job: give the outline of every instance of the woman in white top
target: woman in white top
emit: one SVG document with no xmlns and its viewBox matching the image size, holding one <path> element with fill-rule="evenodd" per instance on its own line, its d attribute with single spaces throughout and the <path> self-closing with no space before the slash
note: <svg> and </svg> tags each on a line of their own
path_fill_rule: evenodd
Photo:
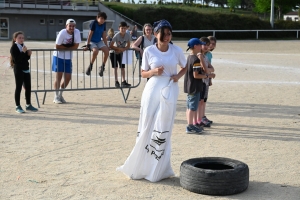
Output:
<svg viewBox="0 0 300 200">
<path fill-rule="evenodd" d="M 146 48 L 143 54 L 142 66 L 141 73 L 143 78 L 153 77 L 147 82 L 142 95 L 140 115 L 136 143 L 131 153 L 123 165 L 116 169 L 122 172 L 128 177 L 132 179 L 146 179 L 152 182 L 156 182 L 169 177 L 174 176 L 170 161 L 171 153 L 171 138 L 176 109 L 177 100 L 179 91 L 178 86 L 178 80 L 186 73 L 186 59 L 181 48 L 170 43 L 172 36 L 172 28 L 169 22 L 164 20 L 154 23 L 154 34 L 157 39 L 157 43 Z M 177 65 L 181 66 L 179 72 L 177 72 Z"/>
<path fill-rule="evenodd" d="M 155 36 L 153 34 L 153 28 L 151 24 L 147 23 L 143 26 L 143 35 L 138 38 L 132 45 L 131 48 L 135 49 L 136 51 L 140 53 L 140 56 L 139 54 L 138 58 L 142 58 L 143 54 L 143 50 L 147 47 L 154 44 Z"/>
</svg>

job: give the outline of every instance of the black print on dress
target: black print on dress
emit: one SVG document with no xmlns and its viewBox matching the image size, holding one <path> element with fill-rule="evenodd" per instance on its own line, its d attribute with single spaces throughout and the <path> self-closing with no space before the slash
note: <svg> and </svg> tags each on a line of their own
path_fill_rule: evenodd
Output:
<svg viewBox="0 0 300 200">
<path fill-rule="evenodd" d="M 157 139 L 152 139 L 153 142 L 160 146 L 162 144 L 166 142 L 166 139 L 163 139 L 159 138 L 156 136 Z"/>
<path fill-rule="evenodd" d="M 152 147 L 153 149 L 151 152 L 151 156 L 152 154 L 155 158 L 155 159 L 159 161 L 164 154 L 165 149 L 161 150 L 157 150 L 154 146 L 150 145 L 151 149 Z M 149 149 L 149 145 L 148 145 L 144 148 L 148 151 L 147 152 L 148 154 L 150 150 Z M 159 154 L 160 152 L 160 156 Z"/>
<path fill-rule="evenodd" d="M 156 158 L 155 159 L 159 161 L 164 154 L 165 149 L 161 150 L 158 150 L 153 146 L 152 145 L 146 145 L 145 150 L 146 148 L 148 154 L 150 150 L 149 147 L 150 146 L 150 147 L 152 150 L 150 155 L 152 155 Z"/>
<path fill-rule="evenodd" d="M 156 132 L 161 134 L 169 132 L 170 131 L 166 131 L 160 132 L 156 130 L 153 130 L 153 132 Z"/>
</svg>

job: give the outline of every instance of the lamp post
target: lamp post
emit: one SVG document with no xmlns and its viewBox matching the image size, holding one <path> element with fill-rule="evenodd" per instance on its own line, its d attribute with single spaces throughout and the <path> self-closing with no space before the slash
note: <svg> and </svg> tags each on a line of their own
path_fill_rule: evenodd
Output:
<svg viewBox="0 0 300 200">
<path fill-rule="evenodd" d="M 274 0 L 271 0 L 271 6 L 270 21 L 271 27 L 274 28 Z"/>
</svg>

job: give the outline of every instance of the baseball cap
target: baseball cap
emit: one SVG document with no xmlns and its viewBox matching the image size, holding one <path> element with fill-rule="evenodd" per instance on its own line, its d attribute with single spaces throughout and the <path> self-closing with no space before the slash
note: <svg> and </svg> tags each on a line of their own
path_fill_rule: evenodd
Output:
<svg viewBox="0 0 300 200">
<path fill-rule="evenodd" d="M 164 20 L 161 20 L 156 22 L 155 21 L 153 25 L 154 31 L 155 32 L 156 32 L 163 27 L 168 27 L 172 32 L 172 27 L 170 23 L 166 20 L 162 19 Z"/>
<path fill-rule="evenodd" d="M 66 25 L 70 24 L 68 23 L 72 23 L 76 24 L 75 20 L 73 19 L 69 19 L 66 21 Z"/>
<path fill-rule="evenodd" d="M 206 43 L 201 41 L 197 38 L 191 38 L 188 42 L 187 47 L 188 45 L 188 49 L 186 51 L 190 50 L 189 49 L 194 47 L 194 45 L 205 45 Z"/>
</svg>

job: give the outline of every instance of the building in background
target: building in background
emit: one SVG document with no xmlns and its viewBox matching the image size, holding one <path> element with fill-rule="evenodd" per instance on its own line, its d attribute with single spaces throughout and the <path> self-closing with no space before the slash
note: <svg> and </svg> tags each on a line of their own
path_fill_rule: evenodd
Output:
<svg viewBox="0 0 300 200">
<path fill-rule="evenodd" d="M 290 12 L 284 15 L 284 20 L 289 21 L 299 21 L 299 16 L 298 12 Z"/>
<path fill-rule="evenodd" d="M 76 28 L 80 30 L 83 34 L 83 23 L 95 19 L 95 17 L 99 11 L 106 12 L 108 21 L 115 21 L 109 25 L 117 31 L 120 21 L 125 21 L 132 26 L 136 23 L 122 15 L 108 8 L 97 0 L 77 0 L 76 3 L 71 3 L 75 1 L 55 0 L 0 0 L 0 40 L 6 40 L 11 39 L 13 33 L 17 31 L 24 31 L 27 39 L 40 40 L 55 40 L 57 32 L 65 28 L 66 19 L 73 18 L 76 22 Z"/>
</svg>

